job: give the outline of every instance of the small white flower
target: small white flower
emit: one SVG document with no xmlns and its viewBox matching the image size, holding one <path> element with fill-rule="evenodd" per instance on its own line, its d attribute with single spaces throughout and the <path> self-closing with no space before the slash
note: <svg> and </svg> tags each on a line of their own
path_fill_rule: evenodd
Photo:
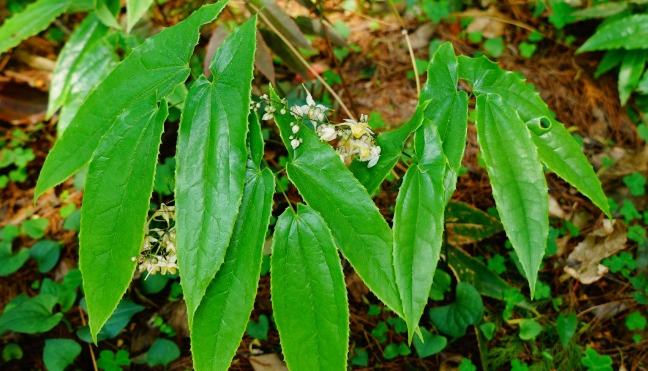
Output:
<svg viewBox="0 0 648 371">
<path fill-rule="evenodd" d="M 263 122 L 264 121 L 272 119 L 275 116 L 270 112 L 265 112 L 262 118 Z"/>
<path fill-rule="evenodd" d="M 367 166 L 369 168 L 370 168 L 376 165 L 379 159 L 381 151 L 381 147 L 379 146 L 373 146 L 370 151 L 371 153 L 369 158 L 369 162 Z"/>
<path fill-rule="evenodd" d="M 299 106 L 292 106 L 290 110 L 291 116 L 292 114 L 295 118 L 300 119 L 303 115 L 306 112 L 303 112 L 301 107 Z"/>
<path fill-rule="evenodd" d="M 330 141 L 336 139 L 337 135 L 337 131 L 336 131 L 334 126 L 332 125 L 322 125 L 317 128 L 317 133 L 322 141 Z"/>
<path fill-rule="evenodd" d="M 283 115 L 287 114 L 286 113 L 286 109 L 284 108 L 283 108 L 280 110 L 280 114 Z"/>
<path fill-rule="evenodd" d="M 292 126 L 292 132 L 296 134 L 297 133 L 300 131 L 300 127 L 299 125 L 296 125 Z"/>
<path fill-rule="evenodd" d="M 290 143 L 292 148 L 295 149 L 301 144 L 301 141 L 297 139 L 292 139 Z"/>
</svg>

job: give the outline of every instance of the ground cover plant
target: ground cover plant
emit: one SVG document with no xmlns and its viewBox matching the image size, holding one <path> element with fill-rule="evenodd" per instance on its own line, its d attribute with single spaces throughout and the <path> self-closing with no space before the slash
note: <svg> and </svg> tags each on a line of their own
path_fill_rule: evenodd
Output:
<svg viewBox="0 0 648 371">
<path fill-rule="evenodd" d="M 311 53 L 293 39 L 309 33 L 273 3 L 190 5 L 179 12 L 156 2 L 128 1 L 124 18 L 120 2 L 71 3 L 40 0 L 18 11 L 0 27 L 3 52 L 41 31 L 64 12 L 90 11 L 69 36 L 54 69 L 45 117 L 56 115 L 58 138 L 45 157 L 30 195 L 36 205 L 53 196 L 59 204 L 56 228 L 78 233 L 78 255 L 60 272 L 62 243 L 45 237 L 51 218 L 14 219 L 2 228 L 3 258 L 0 274 L 11 277 L 32 259 L 43 277 L 29 286 L 32 293 L 11 296 L 0 315 L 0 333 L 5 333 L 3 360 L 9 365 L 19 364 L 29 338 L 11 342 L 13 334 L 51 334 L 42 340 L 42 367 L 54 370 L 79 367 L 86 348 L 93 367 L 114 371 L 127 367 L 183 367 L 218 371 L 241 366 L 241 338 L 255 338 L 246 349 L 252 368 L 337 370 L 393 364 L 407 369 L 432 358 L 463 370 L 477 369 L 610 369 L 614 361 L 595 341 L 579 342 L 578 337 L 593 336 L 592 325 L 578 319 L 590 310 L 577 312 L 566 305 L 560 291 L 547 284 L 543 257 L 563 254 L 571 238 L 585 237 L 562 262 L 567 277 L 586 286 L 600 280 L 608 270 L 633 290 L 616 309 L 638 350 L 644 341 L 647 280 L 645 274 L 646 213 L 639 200 L 645 195 L 646 179 L 641 166 L 621 178 L 630 195 L 621 200 L 605 196 L 600 174 L 621 159 L 603 155 L 596 173 L 583 151 L 585 138 L 571 134 L 522 75 L 508 71 L 484 56 L 460 54 L 452 43 L 430 42 L 428 59 L 415 58 L 411 37 L 405 35 L 417 100 L 410 100 L 412 114 L 402 125 L 377 132 L 384 122 L 371 106 L 362 114 L 349 96 L 347 106 L 330 84 L 349 90 L 340 66 L 358 46 L 346 41 L 350 35 L 347 25 L 326 20 L 324 5 L 303 6 L 319 18 L 319 35 L 337 68 L 321 73 L 305 59 Z M 493 206 L 485 212 L 460 201 L 471 156 L 492 194 Z M 474 17 L 460 23 L 462 5 L 430 1 L 404 10 L 469 29 Z M 380 351 L 374 355 L 358 344 L 352 300 L 368 308 L 365 316 L 380 318 L 368 333 Z M 595 220 L 573 210 L 569 218 L 553 196 L 547 179 L 565 189 L 571 185 Z M 145 39 L 130 33 L 149 8 L 171 26 Z M 141 347 L 128 347 L 123 336 L 132 320 L 147 314 L 150 336 Z M 274 75 L 282 63 L 296 73 L 305 68 L 317 81 L 287 85 Z M 195 52 L 202 28 L 225 16 L 230 29 L 215 28 L 205 55 Z M 148 296 L 160 295 L 175 308 L 173 314 L 151 311 Z M 475 340 L 477 352 L 450 356 L 447 351 L 469 337 Z M 274 66 L 264 40 L 285 43 Z M 81 324 L 72 325 L 65 315 L 77 307 Z M 259 357 L 261 341 L 275 342 L 274 349 Z M 465 245 L 482 246 L 485 254 L 465 254 Z M 483 38 L 459 31 L 472 44 L 482 44 Z M 632 108 L 636 121 L 645 119 L 640 103 Z M 27 162 L 8 147 L 6 153 L 21 162 L 25 175 Z M 533 58 L 528 46 L 518 45 L 521 58 Z M 638 253 L 620 252 L 629 238 Z M 29 27 L 20 27 L 23 18 L 40 15 Z M 73 176 L 75 188 L 56 189 Z M 264 289 L 271 294 L 271 305 L 258 296 Z M 482 48 L 494 56 L 494 44 L 485 41 Z M 172 22 L 166 16 L 183 13 L 183 20 Z M 356 300 L 353 285 L 366 288 Z M 11 143 L 25 147 L 29 136 Z M 643 367 L 641 355 L 632 366 Z M 15 249 L 26 241 L 31 247 Z"/>
</svg>

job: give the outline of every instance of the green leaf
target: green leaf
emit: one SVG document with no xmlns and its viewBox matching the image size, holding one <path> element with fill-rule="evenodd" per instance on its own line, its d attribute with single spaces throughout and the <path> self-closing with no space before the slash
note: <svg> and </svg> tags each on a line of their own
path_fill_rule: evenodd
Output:
<svg viewBox="0 0 648 371">
<path fill-rule="evenodd" d="M 457 174 L 460 167 L 466 143 L 468 110 L 468 97 L 465 91 L 457 92 L 458 76 L 458 62 L 451 43 L 445 43 L 437 49 L 428 67 L 428 78 L 421 94 L 420 101 L 429 101 L 424 113 L 427 124 L 423 124 L 419 131 L 425 138 L 438 136 L 443 144 L 443 153 L 447 159 L 448 166 L 445 177 L 445 203 L 448 202 L 455 188 Z M 431 133 L 432 129 L 438 133 Z"/>
<path fill-rule="evenodd" d="M 565 349 L 576 332 L 578 321 L 577 316 L 574 314 L 564 315 L 562 312 L 558 317 L 556 321 L 556 327 L 560 342 Z"/>
<path fill-rule="evenodd" d="M 641 315 L 641 311 L 636 311 L 626 317 L 625 324 L 628 330 L 633 331 L 637 330 L 641 330 L 641 331 L 645 330 L 647 325 L 647 321 L 645 317 Z"/>
<path fill-rule="evenodd" d="M 129 358 L 129 353 L 125 350 L 118 350 L 116 354 L 109 350 L 101 350 L 99 358 L 97 361 L 97 366 L 105 371 L 123 371 L 122 366 L 128 366 L 131 362 Z"/>
<path fill-rule="evenodd" d="M 523 319 L 520 323 L 520 328 L 519 335 L 520 339 L 528 341 L 533 340 L 541 333 L 543 329 L 541 325 L 534 320 L 530 319 Z"/>
<path fill-rule="evenodd" d="M 619 65 L 620 65 L 626 53 L 626 51 L 622 49 L 608 50 L 600 61 L 596 71 L 595 72 L 594 77 L 597 78 Z"/>
<path fill-rule="evenodd" d="M 43 361 L 47 370 L 50 371 L 64 371 L 66 367 L 72 364 L 76 358 L 81 352 L 81 346 L 76 341 L 68 339 L 46 339 L 43 354 Z"/>
<path fill-rule="evenodd" d="M 5 362 L 9 362 L 12 360 L 19 360 L 23 358 L 23 351 L 21 347 L 17 344 L 15 343 L 8 343 L 4 348 L 2 352 L 2 357 Z"/>
<path fill-rule="evenodd" d="M 477 118 L 476 123 L 478 139 L 491 183 L 495 200 L 503 225 L 523 267 L 529 283 L 532 297 L 535 289 L 537 274 L 545 251 L 549 227 L 548 218 L 548 189 L 537 151 L 527 128 L 513 109 L 503 103 L 502 97 L 494 94 L 477 96 Z"/>
<path fill-rule="evenodd" d="M 262 340 L 267 340 L 267 337 L 269 329 L 269 321 L 266 315 L 262 314 L 258 317 L 258 321 L 250 320 L 247 324 L 245 331 L 249 336 L 255 339 Z"/>
<path fill-rule="evenodd" d="M 411 119 L 396 130 L 379 134 L 376 140 L 376 145 L 381 147 L 380 159 L 375 166 L 368 168 L 366 162 L 361 162 L 355 159 L 348 168 L 358 180 L 365 188 L 369 194 L 375 193 L 383 181 L 390 173 L 395 165 L 401 157 L 404 145 L 411 133 L 418 129 L 422 123 L 424 117 L 423 113 L 428 102 L 419 102 L 415 112 Z"/>
<path fill-rule="evenodd" d="M 467 283 L 462 282 L 457 285 L 456 290 L 455 302 L 449 305 L 429 309 L 429 315 L 432 322 L 438 330 L 453 337 L 459 337 L 464 335 L 467 327 L 478 322 L 481 318 L 483 309 L 482 299 L 476 289 Z"/>
<path fill-rule="evenodd" d="M 60 137 L 73 120 L 82 104 L 91 92 L 112 70 L 117 65 L 119 58 L 115 51 L 116 47 L 114 41 L 106 37 L 92 44 L 87 53 L 80 55 L 76 62 L 74 68 L 71 72 L 70 81 L 71 86 L 68 91 L 57 122 L 57 133 Z"/>
<path fill-rule="evenodd" d="M 37 261 L 38 267 L 39 272 L 44 273 L 48 272 L 55 266 L 59 259 L 60 255 L 60 251 L 62 246 L 58 243 L 53 241 L 47 240 L 42 240 L 33 245 L 29 250 L 30 257 Z"/>
<path fill-rule="evenodd" d="M 161 195 L 167 196 L 173 194 L 175 186 L 175 170 L 176 162 L 174 157 L 167 157 L 163 163 L 158 163 L 156 167 L 154 185 L 154 191 Z"/>
<path fill-rule="evenodd" d="M 648 36 L 648 14 L 635 14 L 606 24 L 598 29 L 593 36 L 588 39 L 575 53 L 580 53 L 598 50 L 623 49 L 631 50 L 636 49 L 645 49 Z"/>
<path fill-rule="evenodd" d="M 145 100 L 120 116 L 112 129 L 101 142 L 89 166 L 81 213 L 79 265 L 83 278 L 83 286 L 87 301 L 91 334 L 96 342 L 96 335 L 115 309 L 130 283 L 137 264 L 135 258 L 139 256 L 143 243 L 145 226 L 154 179 L 154 173 L 163 126 L 168 114 L 167 102 L 163 100 L 158 110 L 154 95 Z"/>
<path fill-rule="evenodd" d="M 105 324 L 97 336 L 97 341 L 115 338 L 128 324 L 133 315 L 142 311 L 146 307 L 136 304 L 129 299 L 122 299 L 119 303 L 117 307 L 112 314 L 110 318 Z M 89 333 L 89 329 L 87 326 L 79 329 L 77 333 L 80 339 L 86 342 L 91 342 L 92 338 Z M 85 305 L 85 301 L 83 298 L 80 305 L 83 307 Z"/>
<path fill-rule="evenodd" d="M 243 193 L 247 152 L 246 144 L 252 75 L 256 40 L 255 16 L 230 35 L 216 52 L 211 63 L 212 83 L 203 76 L 193 84 L 186 98 L 178 136 L 176 179 L 176 217 L 178 260 L 184 297 L 187 304 L 189 324 L 193 329 L 193 316 L 206 290 L 222 263 L 233 230 Z"/>
<path fill-rule="evenodd" d="M 612 364 L 613 362 L 611 357 L 606 355 L 601 356 L 592 348 L 588 345 L 585 353 L 585 357 L 581 357 L 581 363 L 587 367 L 589 371 L 613 371 Z"/>
<path fill-rule="evenodd" d="M 180 350 L 174 341 L 161 338 L 157 338 L 153 343 L 150 348 L 146 355 L 147 364 L 152 367 L 160 365 L 166 367 L 170 363 L 180 357 Z"/>
<path fill-rule="evenodd" d="M 422 327 L 420 327 L 419 330 L 422 335 L 422 340 L 418 336 L 414 337 L 414 346 L 417 352 L 419 358 L 425 358 L 438 353 L 442 351 L 447 345 L 447 340 L 444 336 L 431 334 L 429 331 Z"/>
<path fill-rule="evenodd" d="M 29 37 L 37 34 L 45 29 L 60 15 L 66 11 L 72 0 L 40 0 L 31 4 L 22 12 L 13 16 L 4 22 L 0 29 L 0 53 L 3 53 L 19 44 L 23 40 Z"/>
<path fill-rule="evenodd" d="M 49 220 L 45 218 L 36 217 L 38 218 L 29 219 L 21 223 L 21 229 L 30 237 L 34 239 L 38 239 L 42 238 L 45 234 L 45 230 L 49 225 Z"/>
<path fill-rule="evenodd" d="M 404 318 L 407 322 L 409 343 L 411 341 L 427 302 L 441 248 L 443 232 L 443 217 L 445 202 L 442 180 L 445 170 L 445 159 L 441 142 L 431 121 L 424 119 L 424 125 L 417 130 L 415 138 L 416 150 L 421 162 L 410 167 L 405 176 L 396 201 L 393 226 L 394 234 L 394 269 L 403 307 Z"/>
<path fill-rule="evenodd" d="M 562 124 L 555 120 L 552 113 L 537 92 L 514 73 L 502 70 L 499 66 L 484 57 L 475 59 L 459 56 L 459 76 L 472 84 L 473 92 L 484 94 L 494 93 L 500 95 L 505 103 L 515 109 L 522 120 L 530 126 L 533 142 L 538 148 L 538 153 L 542 162 L 559 176 L 564 179 L 585 195 L 611 219 L 609 208 L 600 183 L 587 159 L 583 154 L 579 146 Z"/>
<path fill-rule="evenodd" d="M 491 216 L 480 210 L 461 202 L 449 202 L 445 211 L 445 220 L 447 232 L 447 238 L 449 243 L 457 245 L 474 243 L 491 236 L 503 230 L 503 227 L 499 221 Z"/>
<path fill-rule="evenodd" d="M 622 105 L 625 105 L 631 94 L 639 85 L 639 80 L 644 70 L 646 60 L 648 59 L 648 50 L 631 50 L 626 52 L 620 67 L 619 73 L 618 88 L 620 100 Z"/>
<path fill-rule="evenodd" d="M 604 3 L 599 5 L 588 6 L 587 8 L 575 11 L 571 13 L 571 16 L 578 18 L 580 20 L 600 18 L 607 18 L 622 12 L 628 8 L 628 3 Z"/>
<path fill-rule="evenodd" d="M 402 315 L 400 296 L 396 283 L 393 265 L 393 238 L 391 230 L 364 188 L 349 171 L 329 144 L 320 142 L 319 137 L 310 130 L 301 130 L 300 134 L 304 142 L 296 150 L 288 149 L 294 160 L 288 163 L 286 169 L 289 177 L 309 206 L 319 212 L 331 230 L 337 245 L 359 275 L 376 296 L 398 314 Z M 289 143 L 291 114 L 275 114 L 275 120 L 280 128 L 284 142 Z M 271 99 L 279 99 L 272 89 Z"/>
<path fill-rule="evenodd" d="M 100 21 L 105 25 L 109 27 L 121 30 L 121 27 L 119 23 L 116 18 L 116 14 L 121 4 L 121 0 L 94 0 L 94 12 L 97 16 Z"/>
<path fill-rule="evenodd" d="M 11 242 L 7 241 L 2 241 L 0 244 L 0 277 L 9 275 L 15 272 L 26 262 L 29 257 L 29 249 L 22 248 L 13 254 L 12 250 L 12 246 Z"/>
<path fill-rule="evenodd" d="M 330 232 L 321 216 L 314 210 L 307 206 L 299 204 L 296 213 L 291 209 L 286 210 L 278 219 L 275 231 L 271 261 L 271 292 L 275 321 L 279 332 L 284 356 L 288 367 L 293 370 L 346 370 L 349 338 L 349 312 L 344 277 L 340 260 Z"/>
<path fill-rule="evenodd" d="M 83 82 L 76 79 L 73 84 L 72 80 L 73 72 L 78 69 L 85 57 L 89 57 L 92 53 L 88 53 L 93 46 L 107 34 L 108 28 L 102 24 L 94 14 L 89 14 L 86 18 L 74 31 L 59 54 L 56 64 L 51 83 L 46 117 L 48 118 L 65 103 L 70 90 L 78 83 Z"/>
<path fill-rule="evenodd" d="M 35 297 L 26 299 L 13 308 L 9 312 L 5 307 L 5 312 L 0 317 L 0 333 L 6 330 L 30 334 L 46 332 L 55 327 L 63 317 L 62 313 L 52 314 L 52 309 L 57 302 L 57 297 L 49 294 L 42 294 Z"/>
<path fill-rule="evenodd" d="M 267 168 L 260 172 L 248 172 L 242 201 L 232 236 L 222 266 L 209 286 L 196 312 L 194 320 L 200 326 L 195 326 L 191 333 L 192 351 L 194 364 L 197 370 L 227 370 L 237 350 L 252 310 L 257 288 L 261 267 L 263 245 L 272 210 L 272 201 L 274 190 L 274 177 L 271 171 Z"/>
<path fill-rule="evenodd" d="M 127 32 L 130 33 L 137 21 L 142 18 L 146 12 L 153 2 L 153 0 L 126 0 L 127 18 Z"/>
<path fill-rule="evenodd" d="M 43 192 L 62 182 L 89 162 L 102 139 L 113 125 L 124 115 L 137 107 L 142 100 L 153 95 L 157 101 L 171 93 L 177 84 L 185 81 L 190 71 L 188 62 L 198 41 L 200 25 L 213 21 L 227 3 L 223 0 L 215 4 L 203 6 L 182 22 L 161 32 L 145 41 L 141 46 L 133 50 L 90 94 L 84 102 L 62 137 L 58 140 L 46 159 L 38 180 L 35 192 L 35 198 L 39 197 Z"/>
</svg>

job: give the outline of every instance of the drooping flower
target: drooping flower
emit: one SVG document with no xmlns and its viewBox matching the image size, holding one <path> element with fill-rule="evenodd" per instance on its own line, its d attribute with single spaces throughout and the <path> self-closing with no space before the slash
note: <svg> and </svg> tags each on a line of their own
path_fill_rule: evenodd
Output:
<svg viewBox="0 0 648 371">
<path fill-rule="evenodd" d="M 317 129 L 317 133 L 320 138 L 321 141 L 331 141 L 337 138 L 338 133 L 333 125 L 329 125 L 323 124 L 324 125 L 320 125 Z"/>
</svg>

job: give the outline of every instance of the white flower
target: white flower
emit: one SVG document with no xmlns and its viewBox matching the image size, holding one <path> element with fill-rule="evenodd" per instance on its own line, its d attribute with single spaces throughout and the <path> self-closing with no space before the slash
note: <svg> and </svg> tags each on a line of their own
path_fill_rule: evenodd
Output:
<svg viewBox="0 0 648 371">
<path fill-rule="evenodd" d="M 144 245 L 142 249 L 142 250 L 147 251 L 145 250 L 150 250 L 158 240 L 154 237 L 149 235 L 145 237 L 144 241 Z"/>
<path fill-rule="evenodd" d="M 160 257 L 158 264 L 158 266 L 162 275 L 165 275 L 166 273 L 175 274 L 178 267 L 176 263 L 177 258 L 176 255 L 170 255 L 168 258 Z"/>
<path fill-rule="evenodd" d="M 375 166 L 379 159 L 381 151 L 381 147 L 379 146 L 373 146 L 370 151 L 371 153 L 369 158 L 369 162 L 367 166 L 369 168 Z"/>
<path fill-rule="evenodd" d="M 303 115 L 306 112 L 302 112 L 302 110 L 300 106 L 292 106 L 290 110 L 291 116 L 292 114 L 295 118 L 300 119 Z"/>
<path fill-rule="evenodd" d="M 317 128 L 317 133 L 322 141 L 330 141 L 336 139 L 337 135 L 337 131 L 336 131 L 334 126 L 332 125 L 322 125 Z"/>
<path fill-rule="evenodd" d="M 293 125 L 292 128 L 292 132 L 296 134 L 297 133 L 300 131 L 300 126 L 298 125 Z"/>
<path fill-rule="evenodd" d="M 318 122 L 324 121 L 325 117 L 325 113 L 329 109 L 325 106 L 320 104 L 316 104 L 309 91 L 306 99 L 307 105 L 300 106 L 300 111 L 308 116 L 308 118 L 312 120 L 314 125 Z"/>
<path fill-rule="evenodd" d="M 295 149 L 301 144 L 301 141 L 297 139 L 292 139 L 290 143 L 292 148 Z"/>
</svg>

